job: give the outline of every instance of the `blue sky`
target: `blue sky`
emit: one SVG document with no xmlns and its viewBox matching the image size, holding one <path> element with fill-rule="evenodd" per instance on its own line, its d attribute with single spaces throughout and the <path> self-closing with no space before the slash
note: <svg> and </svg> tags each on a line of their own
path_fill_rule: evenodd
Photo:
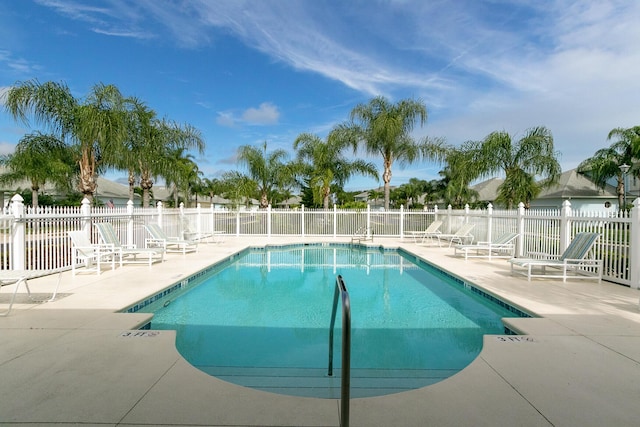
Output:
<svg viewBox="0 0 640 427">
<path fill-rule="evenodd" d="M 95 83 L 116 84 L 125 96 L 137 96 L 161 116 L 198 127 L 207 144 L 206 155 L 197 157 L 198 166 L 208 178 L 239 168 L 235 158 L 237 146 L 267 143 L 269 151 L 281 147 L 293 153 L 292 144 L 298 134 L 308 131 L 324 138 L 333 126 L 347 119 L 352 107 L 381 94 L 393 102 L 409 97 L 425 101 L 429 115 L 426 126 L 414 130 L 414 137 L 441 137 L 454 146 L 469 140 L 481 140 L 492 131 L 504 130 L 518 138 L 530 127 L 545 126 L 552 130 L 563 170 L 568 170 L 610 143 L 606 138 L 612 128 L 640 125 L 638 69 L 640 65 L 640 2 L 631 0 L 348 0 L 251 0 L 202 0 L 180 1 L 150 0 L 0 0 L 0 94 L 15 82 L 32 79 L 65 82 L 77 97 L 83 98 Z M 424 162 L 393 169 L 392 185 L 399 185 L 414 177 L 427 180 L 439 178 L 440 164 Z M 14 121 L 2 110 L 0 117 L 0 154 L 10 153 L 28 128 Z M 375 179 L 353 178 L 346 187 L 352 190 L 376 187 Z M 108 179 L 124 178 L 125 173 L 109 173 Z M 369 158 L 382 170 L 381 158 Z"/>
</svg>

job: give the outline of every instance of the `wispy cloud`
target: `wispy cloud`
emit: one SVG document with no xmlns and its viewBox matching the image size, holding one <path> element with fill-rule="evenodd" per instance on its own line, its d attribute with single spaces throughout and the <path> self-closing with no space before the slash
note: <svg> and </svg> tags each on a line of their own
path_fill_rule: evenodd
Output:
<svg viewBox="0 0 640 427">
<path fill-rule="evenodd" d="M 216 123 L 222 126 L 231 127 L 236 127 L 243 124 L 248 125 L 270 125 L 277 124 L 280 117 L 280 113 L 278 107 L 269 102 L 265 102 L 256 107 L 249 107 L 238 115 L 237 115 L 230 111 L 218 112 L 217 114 Z"/>
<path fill-rule="evenodd" d="M 155 37 L 154 33 L 148 30 L 142 30 L 140 22 L 144 20 L 144 14 L 134 3 L 127 5 L 116 0 L 103 7 L 84 3 L 74 0 L 34 0 L 43 6 L 53 9 L 59 13 L 66 16 L 71 19 L 88 23 L 92 31 L 96 33 L 111 36 L 141 39 L 149 39 Z"/>
<path fill-rule="evenodd" d="M 38 69 L 39 71 L 39 66 L 23 58 L 16 58 L 12 52 L 5 50 L 0 50 L 0 64 L 13 72 L 17 76 L 34 74 Z"/>
</svg>

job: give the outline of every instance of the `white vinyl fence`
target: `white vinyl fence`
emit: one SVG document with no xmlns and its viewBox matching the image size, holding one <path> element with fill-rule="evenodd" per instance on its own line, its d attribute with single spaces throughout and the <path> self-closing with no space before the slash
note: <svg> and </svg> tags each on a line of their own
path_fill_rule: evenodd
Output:
<svg viewBox="0 0 640 427">
<path fill-rule="evenodd" d="M 408 238 L 411 232 L 424 230 L 435 220 L 443 221 L 441 232 L 453 233 L 463 224 L 472 222 L 474 241 L 488 241 L 505 232 L 518 232 L 517 256 L 534 256 L 538 254 L 561 254 L 576 233 L 584 231 L 597 232 L 601 235 L 596 244 L 596 255 L 603 259 L 605 280 L 637 288 L 640 282 L 640 199 L 636 200 L 630 213 L 612 214 L 608 212 L 574 212 L 567 200 L 559 210 L 525 210 L 522 204 L 516 210 L 494 210 L 491 205 L 481 210 L 441 210 L 437 209 L 418 211 L 400 209 L 391 211 L 331 209 L 327 210 L 305 209 L 226 210 L 194 208 L 167 209 L 160 204 L 155 208 L 135 208 L 132 202 L 121 208 L 91 208 L 89 200 L 84 200 L 81 207 L 40 207 L 36 209 L 25 207 L 20 196 L 16 194 L 12 199 L 8 212 L 0 216 L 0 269 L 49 269 L 71 267 L 71 243 L 66 232 L 73 230 L 85 230 L 94 242 L 98 242 L 97 230 L 91 225 L 96 222 L 109 222 L 114 226 L 122 242 L 143 247 L 147 236 L 144 224 L 157 223 L 171 236 L 182 236 L 186 229 L 198 233 L 223 232 L 230 236 L 287 236 L 348 238 L 363 230 L 375 238 Z"/>
</svg>

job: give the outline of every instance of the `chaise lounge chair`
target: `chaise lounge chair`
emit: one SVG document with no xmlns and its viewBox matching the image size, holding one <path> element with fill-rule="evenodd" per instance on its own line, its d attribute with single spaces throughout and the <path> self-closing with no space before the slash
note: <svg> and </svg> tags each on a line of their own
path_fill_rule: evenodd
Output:
<svg viewBox="0 0 640 427">
<path fill-rule="evenodd" d="M 6 316 L 11 312 L 17 292 L 21 284 L 24 284 L 30 299 L 35 302 L 49 302 L 55 300 L 61 280 L 62 269 L 50 270 L 0 270 L 0 291 L 3 286 L 16 285 L 11 297 L 8 309 L 0 314 L 2 317 Z M 56 273 L 58 274 L 58 279 L 57 284 L 50 298 L 42 300 L 37 300 L 33 298 L 28 284 L 28 280 Z"/>
<path fill-rule="evenodd" d="M 169 237 L 158 224 L 146 224 L 144 226 L 151 236 L 151 238 L 146 239 L 146 247 L 162 247 L 167 252 L 176 252 L 184 254 L 197 251 L 197 241 L 186 240 L 182 240 L 176 237 Z"/>
<path fill-rule="evenodd" d="M 362 241 L 366 241 L 368 240 L 373 241 L 373 233 L 369 228 L 365 227 L 360 227 L 354 234 L 351 239 L 351 240 L 352 245 L 354 242 L 361 243 Z"/>
<path fill-rule="evenodd" d="M 185 240 L 190 241 L 196 241 L 205 242 L 222 243 L 226 234 L 222 231 L 206 232 L 199 232 L 193 229 L 190 224 L 188 220 L 183 221 L 183 236 Z"/>
<path fill-rule="evenodd" d="M 460 244 L 454 246 L 454 255 L 464 254 L 465 260 L 471 257 L 481 257 L 490 259 L 495 258 L 510 258 L 514 256 L 515 244 L 514 242 L 518 235 L 517 233 L 504 233 L 491 242 L 486 242 L 480 241 L 475 244 L 466 245 Z"/>
<path fill-rule="evenodd" d="M 599 233 L 577 233 L 565 251 L 559 256 L 548 256 L 544 259 L 515 258 L 510 259 L 512 275 L 517 274 L 526 275 L 529 281 L 533 277 L 556 278 L 562 278 L 564 282 L 568 278 L 581 279 L 596 279 L 601 282 L 603 265 L 602 260 L 594 259 L 592 250 L 596 241 L 599 237 Z"/>
<path fill-rule="evenodd" d="M 165 251 L 162 247 L 148 248 L 138 248 L 134 245 L 123 245 L 118 237 L 114 228 L 110 223 L 94 223 L 95 226 L 101 239 L 105 244 L 112 245 L 118 253 L 123 264 L 147 264 L 150 266 L 154 263 L 163 261 Z"/>
<path fill-rule="evenodd" d="M 122 261 L 118 252 L 112 244 L 92 244 L 89 239 L 88 234 L 84 231 L 69 231 L 68 234 L 72 241 L 72 274 L 76 276 L 77 270 L 78 262 L 84 262 L 85 266 L 84 272 L 95 272 L 101 275 L 101 265 L 105 262 L 110 262 L 113 270 L 115 269 L 115 262 L 117 258 L 120 258 L 120 266 L 122 266 Z"/>
<path fill-rule="evenodd" d="M 424 244 L 424 243 L 427 238 L 434 242 L 434 237 L 437 237 L 440 233 L 439 228 L 443 222 L 439 220 L 433 222 L 423 231 L 414 231 L 407 233 L 412 236 L 414 240 L 414 243 L 418 244 L 418 240 L 420 240 L 420 244 Z"/>
<path fill-rule="evenodd" d="M 462 244 L 466 242 L 464 241 L 469 241 L 469 245 L 473 240 L 473 236 L 470 231 L 474 228 L 474 224 L 466 223 L 459 228 L 455 233 L 451 234 L 439 234 L 435 236 L 438 240 L 439 245 L 442 240 L 445 240 L 449 242 L 449 248 L 453 243 Z"/>
</svg>

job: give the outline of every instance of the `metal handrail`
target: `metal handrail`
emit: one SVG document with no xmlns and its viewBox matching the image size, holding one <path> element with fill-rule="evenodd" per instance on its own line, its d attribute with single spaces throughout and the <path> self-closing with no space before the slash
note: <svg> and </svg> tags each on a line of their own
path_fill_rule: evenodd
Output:
<svg viewBox="0 0 640 427">
<path fill-rule="evenodd" d="M 340 296 L 342 300 L 342 361 L 341 396 L 341 427 L 349 427 L 349 421 L 350 385 L 350 364 L 351 342 L 351 315 L 349 294 L 344 283 L 342 276 L 338 275 L 336 279 L 336 283 L 333 302 L 329 339 L 329 356 L 328 375 L 332 377 L 333 371 L 333 339 L 338 297 Z"/>
</svg>

